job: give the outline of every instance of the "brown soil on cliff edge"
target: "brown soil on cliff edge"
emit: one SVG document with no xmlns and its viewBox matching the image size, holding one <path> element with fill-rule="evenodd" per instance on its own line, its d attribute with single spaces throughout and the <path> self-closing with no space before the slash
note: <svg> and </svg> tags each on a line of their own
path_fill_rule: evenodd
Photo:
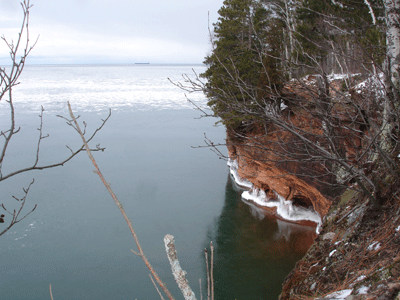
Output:
<svg viewBox="0 0 400 300">
<path fill-rule="evenodd" d="M 332 292 L 347 290 L 351 295 L 347 299 L 400 299 L 400 200 L 398 192 L 387 201 L 381 210 L 377 209 L 363 197 L 349 189 L 340 198 L 336 199 L 337 204 L 333 205 L 324 223 L 321 233 L 304 258 L 298 262 L 294 269 L 285 280 L 282 293 L 279 299 L 338 299 L 333 297 L 328 297 Z"/>
</svg>

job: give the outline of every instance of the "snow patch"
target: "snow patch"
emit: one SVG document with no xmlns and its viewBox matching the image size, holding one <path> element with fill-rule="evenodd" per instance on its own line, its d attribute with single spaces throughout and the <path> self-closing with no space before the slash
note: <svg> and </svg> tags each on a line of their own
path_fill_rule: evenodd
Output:
<svg viewBox="0 0 400 300">
<path fill-rule="evenodd" d="M 369 289 L 369 287 L 363 286 L 362 286 L 357 290 L 358 294 L 367 294 Z"/>
<path fill-rule="evenodd" d="M 364 275 L 359 276 L 356 280 L 356 282 L 359 282 L 365 279 L 367 277 Z"/>
<path fill-rule="evenodd" d="M 339 6 L 342 8 L 344 7 L 342 3 L 338 2 L 337 2 L 334 0 L 332 0 L 332 4 Z"/>
<path fill-rule="evenodd" d="M 377 241 L 373 242 L 373 243 L 369 245 L 367 249 L 370 250 L 374 250 L 376 251 L 380 249 L 381 248 L 381 244 L 378 242 Z"/>
<path fill-rule="evenodd" d="M 230 168 L 230 172 L 237 184 L 244 187 L 248 188 L 250 190 L 247 190 L 242 193 L 242 197 L 246 200 L 251 201 L 261 206 L 272 207 L 276 207 L 278 215 L 284 219 L 290 221 L 311 221 L 317 223 L 317 234 L 319 234 L 321 225 L 322 225 L 322 220 L 319 214 L 312 209 L 309 209 L 293 205 L 292 200 L 287 200 L 283 197 L 275 192 L 274 192 L 278 201 L 271 199 L 266 195 L 265 191 L 255 188 L 252 183 L 245 179 L 241 178 L 238 174 L 238 164 L 237 160 L 229 160 L 228 165 Z"/>
<path fill-rule="evenodd" d="M 352 77 L 359 75 L 361 74 L 345 74 L 341 73 L 343 74 L 332 74 L 327 76 L 327 77 L 329 81 L 340 80 L 346 79 Z"/>
<path fill-rule="evenodd" d="M 370 77 L 364 81 L 355 86 L 355 91 L 356 89 L 357 93 L 362 93 L 363 91 L 368 89 L 369 91 L 374 90 L 378 95 L 383 96 L 385 95 L 384 78 L 384 73 L 380 73 L 378 74 Z"/>
<path fill-rule="evenodd" d="M 350 287 L 352 287 L 359 282 L 365 279 L 367 277 L 364 275 L 362 275 L 358 277 L 354 282 L 350 284 Z"/>
<path fill-rule="evenodd" d="M 330 257 L 338 250 L 335 249 L 333 250 L 329 253 L 329 257 Z"/>
<path fill-rule="evenodd" d="M 348 289 L 345 290 L 337 291 L 330 294 L 325 297 L 325 298 L 338 299 L 344 299 L 349 296 L 352 292 L 352 290 Z"/>
</svg>

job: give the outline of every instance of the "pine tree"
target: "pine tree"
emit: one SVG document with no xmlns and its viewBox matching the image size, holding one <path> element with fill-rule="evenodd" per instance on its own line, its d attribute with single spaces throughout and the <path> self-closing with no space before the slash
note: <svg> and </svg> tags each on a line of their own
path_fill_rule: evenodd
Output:
<svg viewBox="0 0 400 300">
<path fill-rule="evenodd" d="M 283 78 L 278 70 L 283 69 L 279 66 L 282 45 L 281 30 L 277 31 L 278 24 L 269 7 L 259 1 L 249 0 L 225 0 L 223 6 L 219 11 L 219 20 L 214 26 L 215 38 L 213 42 L 213 51 L 204 62 L 208 67 L 207 71 L 201 75 L 208 80 L 205 93 L 208 98 L 208 104 L 213 110 L 216 116 L 221 117 L 228 130 L 243 131 L 250 127 L 253 121 L 249 116 L 236 112 L 234 103 L 247 106 L 249 110 L 263 109 L 266 95 L 277 92 L 283 86 L 282 82 Z"/>
<path fill-rule="evenodd" d="M 213 49 L 211 55 L 207 56 L 204 63 L 209 67 L 201 76 L 208 80 L 205 93 L 208 98 L 208 104 L 214 111 L 215 115 L 221 117 L 226 126 L 235 130 L 239 129 L 243 124 L 245 118 L 236 112 L 231 104 L 236 101 L 245 102 L 256 95 L 262 64 L 262 60 L 260 56 L 260 52 L 264 46 L 264 41 L 262 41 L 262 36 L 263 23 L 266 18 L 266 12 L 262 7 L 252 0 L 225 0 L 223 6 L 219 11 L 220 16 L 217 23 L 214 26 L 214 34 Z M 246 85 L 246 92 L 241 88 Z M 237 82 L 240 82 L 242 86 L 237 86 Z"/>
</svg>

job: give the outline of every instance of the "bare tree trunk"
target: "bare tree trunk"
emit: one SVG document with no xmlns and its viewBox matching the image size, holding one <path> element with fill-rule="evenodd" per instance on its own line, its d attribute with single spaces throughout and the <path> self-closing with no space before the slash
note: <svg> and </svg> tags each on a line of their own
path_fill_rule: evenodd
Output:
<svg viewBox="0 0 400 300">
<path fill-rule="evenodd" d="M 387 30 L 386 31 L 387 53 L 388 66 L 387 66 L 393 85 L 396 90 L 400 88 L 399 68 L 400 64 L 400 0 L 385 0 L 385 9 Z"/>
<path fill-rule="evenodd" d="M 399 90 L 400 86 L 399 70 L 400 64 L 400 0 L 385 0 L 386 30 L 386 36 L 387 52 L 385 73 L 386 99 L 383 115 L 382 136 L 381 148 L 388 153 L 392 150 L 391 135 L 394 126 L 392 117 L 395 113 L 398 118 L 398 112 L 400 100 Z"/>
</svg>

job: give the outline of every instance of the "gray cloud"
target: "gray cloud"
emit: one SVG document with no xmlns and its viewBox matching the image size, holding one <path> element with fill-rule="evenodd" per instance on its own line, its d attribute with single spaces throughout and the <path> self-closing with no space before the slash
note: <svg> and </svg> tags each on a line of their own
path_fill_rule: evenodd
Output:
<svg viewBox="0 0 400 300">
<path fill-rule="evenodd" d="M 92 57 L 87 53 L 98 53 L 102 58 L 107 57 L 111 60 L 127 58 L 144 57 L 157 62 L 176 63 L 182 58 L 192 62 L 201 63 L 209 47 L 208 34 L 208 12 L 210 12 L 211 22 L 215 22 L 217 18 L 217 11 L 222 5 L 223 0 L 201 0 L 197 1 L 189 0 L 177 0 L 173 1 L 155 0 L 138 1 L 126 0 L 97 1 L 91 0 L 31 0 L 34 5 L 31 12 L 31 31 L 41 36 L 37 48 L 32 56 L 41 57 L 41 61 L 48 57 L 60 57 L 64 55 L 70 59 L 74 57 Z M 1 0 L 0 4 L 17 15 L 18 7 L 14 7 L 17 0 Z M 154 51 L 149 51 L 150 47 L 155 47 Z M 66 49 L 69 45 L 75 49 Z"/>
<path fill-rule="evenodd" d="M 144 1 L 124 0 L 101 1 L 87 0 L 31 0 L 33 7 L 31 11 L 30 26 L 32 39 L 40 34 L 39 42 L 27 62 L 31 63 L 106 62 L 134 62 L 138 60 L 161 63 L 200 63 L 209 50 L 208 25 L 207 17 L 209 11 L 211 23 L 217 20 L 217 11 L 222 4 L 223 0 L 213 0 L 189 1 L 177 0 L 173 1 L 149 0 Z M 7 38 L 14 39 L 20 27 L 22 12 L 18 0 L 0 0 L 0 35 L 5 34 Z M 0 61 L 6 60 L 8 51 L 0 43 Z"/>
</svg>

